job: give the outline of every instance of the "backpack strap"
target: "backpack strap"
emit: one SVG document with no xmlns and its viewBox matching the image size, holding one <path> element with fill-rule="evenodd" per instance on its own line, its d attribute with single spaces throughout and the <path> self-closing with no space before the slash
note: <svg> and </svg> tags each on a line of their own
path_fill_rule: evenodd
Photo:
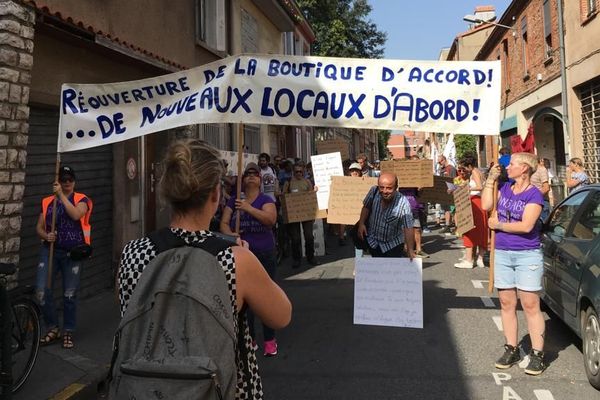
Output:
<svg viewBox="0 0 600 400">
<path fill-rule="evenodd" d="M 157 253 L 158 254 L 168 250 L 180 247 L 187 246 L 203 249 L 204 250 L 215 256 L 222 251 L 236 244 L 217 236 L 210 236 L 206 238 L 201 243 L 191 244 L 186 243 L 183 239 L 174 234 L 169 227 L 166 227 L 152 232 L 148 234 L 148 237 L 156 247 Z"/>
</svg>

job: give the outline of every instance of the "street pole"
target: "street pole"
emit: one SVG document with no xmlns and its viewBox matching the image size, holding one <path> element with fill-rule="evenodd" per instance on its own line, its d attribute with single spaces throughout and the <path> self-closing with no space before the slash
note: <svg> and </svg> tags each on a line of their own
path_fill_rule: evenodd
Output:
<svg viewBox="0 0 600 400">
<path fill-rule="evenodd" d="M 564 24 L 562 0 L 557 0 L 558 18 L 559 42 L 559 51 L 562 89 L 561 90 L 562 114 L 563 130 L 565 146 L 565 160 L 568 161 L 570 157 L 570 136 L 568 104 L 567 87 L 566 64 L 564 32 Z"/>
</svg>

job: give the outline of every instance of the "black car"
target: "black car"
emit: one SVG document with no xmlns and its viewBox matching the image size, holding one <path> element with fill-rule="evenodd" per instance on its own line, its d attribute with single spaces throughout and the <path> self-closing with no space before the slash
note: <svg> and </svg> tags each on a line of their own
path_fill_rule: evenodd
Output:
<svg viewBox="0 0 600 400">
<path fill-rule="evenodd" d="M 574 192 L 555 207 L 545 222 L 543 230 L 544 273 L 542 298 L 548 307 L 560 318 L 582 339 L 583 355 L 586 373 L 592 386 L 600 390 L 600 321 L 598 317 L 600 310 L 600 185 L 588 185 Z"/>
</svg>

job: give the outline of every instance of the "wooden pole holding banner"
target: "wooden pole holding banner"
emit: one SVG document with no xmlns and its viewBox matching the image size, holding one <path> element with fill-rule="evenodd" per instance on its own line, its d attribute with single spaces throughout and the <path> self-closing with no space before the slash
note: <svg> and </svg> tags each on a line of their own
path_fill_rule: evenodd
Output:
<svg viewBox="0 0 600 400">
<path fill-rule="evenodd" d="M 490 261 L 488 290 L 489 294 L 493 292 L 494 284 L 494 275 L 495 253 L 495 237 L 496 233 L 493 229 L 491 232 Z M 495 215 L 497 211 L 498 189 L 498 183 L 497 179 L 494 183 L 493 192 L 493 201 L 492 214 L 490 215 Z M 498 163 L 498 141 L 494 140 L 492 148 L 492 155 L 494 162 L 495 167 Z"/>
<path fill-rule="evenodd" d="M 50 244 L 48 260 L 48 266 L 47 281 L 46 286 L 48 289 L 52 289 L 52 281 L 53 273 L 52 275 L 53 261 L 54 246 L 56 239 L 52 242 Z M 53 201 L 52 208 L 51 233 L 55 233 L 56 223 L 56 211 L 58 198 L 55 194 Z M 53 183 L 58 183 L 59 178 L 60 158 L 60 153 L 57 153 L 55 168 L 55 175 Z"/>
<path fill-rule="evenodd" d="M 244 137 L 244 130 L 243 123 L 240 122 L 238 125 L 238 172 L 236 184 L 236 199 L 239 200 L 241 199 L 241 194 L 243 167 L 243 159 Z M 240 232 L 240 212 L 241 211 L 237 210 L 235 224 L 235 232 L 239 234 Z"/>
</svg>

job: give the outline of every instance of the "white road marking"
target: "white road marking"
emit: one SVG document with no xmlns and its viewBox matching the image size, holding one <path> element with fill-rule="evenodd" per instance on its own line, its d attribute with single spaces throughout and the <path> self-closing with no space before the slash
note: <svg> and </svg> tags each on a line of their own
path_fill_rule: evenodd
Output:
<svg viewBox="0 0 600 400">
<path fill-rule="evenodd" d="M 507 373 L 498 373 L 494 372 L 492 374 L 494 378 L 496 385 L 500 386 L 504 384 L 503 383 L 502 381 L 507 381 L 511 379 L 511 375 Z"/>
<path fill-rule="evenodd" d="M 503 328 L 501 318 L 500 316 L 493 316 L 492 318 L 497 327 L 499 331 L 503 331 Z"/>
<path fill-rule="evenodd" d="M 484 289 L 483 282 L 490 282 L 487 280 L 472 280 L 472 285 L 473 283 L 474 288 L 480 289 Z"/>
<path fill-rule="evenodd" d="M 503 400 L 524 400 L 509 386 L 503 386 Z"/>
<path fill-rule="evenodd" d="M 489 308 L 494 308 L 495 306 L 494 302 L 493 301 L 490 297 L 484 296 L 482 296 L 480 297 L 484 305 Z"/>
<path fill-rule="evenodd" d="M 538 400 L 554 400 L 554 398 L 550 391 L 549 390 L 545 390 L 537 389 L 538 390 L 534 390 L 534 394 Z"/>
</svg>

